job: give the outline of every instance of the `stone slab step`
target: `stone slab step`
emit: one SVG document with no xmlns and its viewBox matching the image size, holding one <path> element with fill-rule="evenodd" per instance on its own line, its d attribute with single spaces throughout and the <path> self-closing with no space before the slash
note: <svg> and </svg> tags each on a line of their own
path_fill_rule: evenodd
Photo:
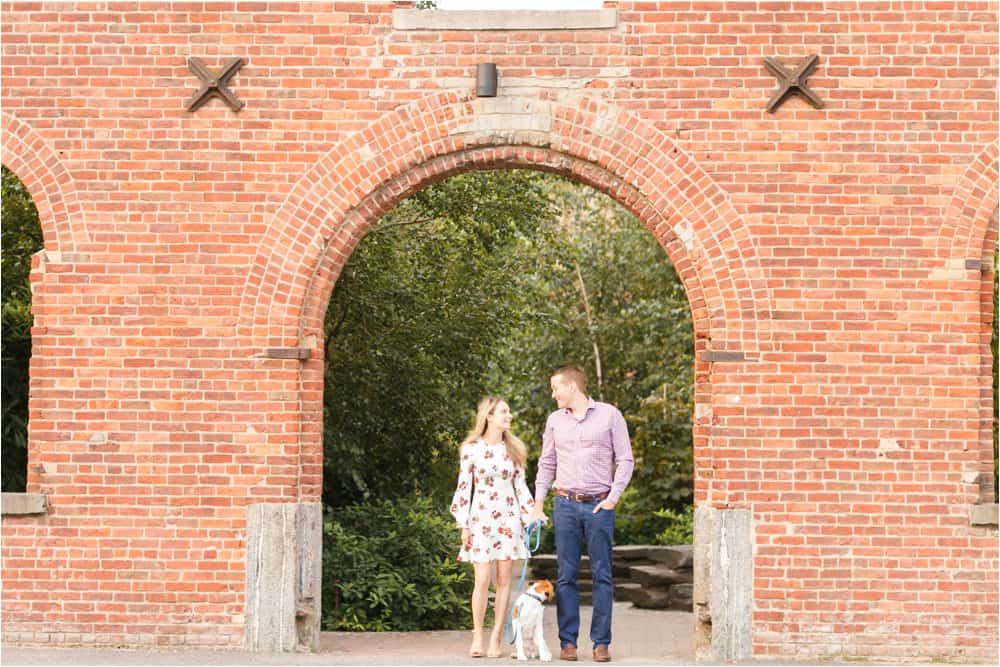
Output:
<svg viewBox="0 0 1000 667">
<path fill-rule="evenodd" d="M 670 569 L 691 569 L 693 566 L 693 545 L 678 545 L 676 546 L 669 546 L 653 547 L 649 548 L 649 558 Z"/>
<path fill-rule="evenodd" d="M 663 547 L 648 545 L 622 545 L 613 547 L 613 558 L 628 561 L 653 560 L 650 554 L 655 550 L 665 548 Z"/>
<path fill-rule="evenodd" d="M 664 589 L 654 588 L 641 588 L 632 591 L 631 600 L 634 606 L 645 609 L 667 609 L 670 601 L 669 591 Z"/>
<path fill-rule="evenodd" d="M 683 611 L 693 611 L 692 593 L 694 585 L 688 584 L 678 584 L 667 588 L 643 588 L 631 591 L 631 600 L 636 607 L 647 609 L 665 609 Z"/>
<path fill-rule="evenodd" d="M 669 588 L 670 598 L 670 609 L 689 610 L 693 609 L 693 584 L 677 584 Z"/>
<path fill-rule="evenodd" d="M 693 545 L 667 546 L 626 545 L 614 547 L 613 560 L 614 564 L 640 565 L 659 564 L 671 569 L 689 569 L 693 567 Z M 550 564 L 555 569 L 556 554 L 539 554 L 532 557 L 530 561 L 532 565 L 546 566 Z M 581 560 L 581 567 L 589 562 L 589 558 L 584 554 Z"/>
<path fill-rule="evenodd" d="M 672 584 L 691 583 L 693 575 L 691 571 L 680 571 L 661 566 L 631 566 L 630 571 L 629 580 L 647 587 L 653 588 L 658 587 L 665 587 Z"/>
<path fill-rule="evenodd" d="M 617 583 L 614 586 L 614 601 L 625 601 L 629 602 L 633 601 L 633 595 L 638 591 L 642 590 L 641 584 L 629 582 Z"/>
</svg>

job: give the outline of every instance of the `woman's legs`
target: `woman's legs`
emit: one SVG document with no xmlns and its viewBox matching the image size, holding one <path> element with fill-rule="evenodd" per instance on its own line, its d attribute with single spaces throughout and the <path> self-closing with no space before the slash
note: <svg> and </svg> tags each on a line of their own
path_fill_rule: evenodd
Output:
<svg viewBox="0 0 1000 667">
<path fill-rule="evenodd" d="M 507 611 L 510 595 L 513 561 L 512 560 L 497 561 L 496 592 L 494 607 L 494 626 L 491 634 L 489 654 L 492 657 L 498 657 L 501 651 L 501 647 L 504 637 L 503 633 L 507 618 Z"/>
<path fill-rule="evenodd" d="M 483 655 L 483 629 L 491 575 L 491 562 L 474 562 L 474 590 L 472 595 L 473 633 L 473 640 L 470 649 L 470 655 Z"/>
</svg>

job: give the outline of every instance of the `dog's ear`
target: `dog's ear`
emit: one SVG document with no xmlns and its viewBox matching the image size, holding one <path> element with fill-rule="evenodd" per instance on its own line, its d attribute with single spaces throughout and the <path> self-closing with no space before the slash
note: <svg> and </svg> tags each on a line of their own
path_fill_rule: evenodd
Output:
<svg viewBox="0 0 1000 667">
<path fill-rule="evenodd" d="M 554 589 L 550 581 L 546 580 L 538 581 L 538 590 L 544 594 L 547 602 L 548 600 L 550 603 L 554 596 Z"/>
</svg>

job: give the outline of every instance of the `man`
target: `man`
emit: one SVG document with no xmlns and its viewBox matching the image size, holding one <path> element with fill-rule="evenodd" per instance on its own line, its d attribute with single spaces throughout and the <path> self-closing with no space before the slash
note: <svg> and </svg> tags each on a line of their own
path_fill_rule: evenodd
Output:
<svg viewBox="0 0 1000 667">
<path fill-rule="evenodd" d="M 583 544 L 586 543 L 593 579 L 593 612 L 590 634 L 595 662 L 610 662 L 611 625 L 613 604 L 612 553 L 615 507 L 630 479 L 634 466 L 634 461 L 625 421 L 620 411 L 611 405 L 594 401 L 586 393 L 587 377 L 579 367 L 567 366 L 557 370 L 550 379 L 552 395 L 559 409 L 550 415 L 546 424 L 535 484 L 535 507 L 529 521 L 546 520 L 542 504 L 551 486 L 556 496 L 553 513 L 558 567 L 556 590 L 557 613 L 562 660 L 576 661 L 579 626 L 579 594 L 577 579 Z"/>
</svg>

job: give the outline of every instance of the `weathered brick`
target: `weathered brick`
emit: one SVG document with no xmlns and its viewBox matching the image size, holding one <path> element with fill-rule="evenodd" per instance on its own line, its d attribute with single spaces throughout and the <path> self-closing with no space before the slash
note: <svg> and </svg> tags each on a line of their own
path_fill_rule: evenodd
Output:
<svg viewBox="0 0 1000 667">
<path fill-rule="evenodd" d="M 342 267 L 372 223 L 401 199 L 448 173 L 500 166 L 543 167 L 599 188 L 630 209 L 660 241 L 686 286 L 695 323 L 695 495 L 697 503 L 754 510 L 754 653 L 758 658 L 997 659 L 997 527 L 969 525 L 970 505 L 992 501 L 990 356 L 992 257 L 997 241 L 997 6 L 996 1 L 800 4 L 721 2 L 619 2 L 617 29 L 527 31 L 395 30 L 392 3 L 142 2 L 121 5 L 4 3 L 0 10 L 3 162 L 24 181 L 39 209 L 46 249 L 33 260 L 34 313 L 28 490 L 48 496 L 47 515 L 3 517 L 4 642 L 239 647 L 243 638 L 246 504 L 319 499 L 322 469 L 322 361 L 262 358 L 266 348 L 318 347 L 325 304 Z M 248 60 L 230 85 L 247 107 L 235 114 L 216 100 L 190 115 L 183 105 L 199 84 L 184 65 L 189 54 L 216 68 L 230 56 Z M 770 55 L 791 66 L 813 52 L 821 55 L 810 85 L 827 104 L 819 111 L 793 95 L 773 116 L 763 109 L 776 84 L 761 62 Z M 500 69 L 499 97 L 486 101 L 473 98 L 476 54 L 488 54 Z"/>
</svg>

